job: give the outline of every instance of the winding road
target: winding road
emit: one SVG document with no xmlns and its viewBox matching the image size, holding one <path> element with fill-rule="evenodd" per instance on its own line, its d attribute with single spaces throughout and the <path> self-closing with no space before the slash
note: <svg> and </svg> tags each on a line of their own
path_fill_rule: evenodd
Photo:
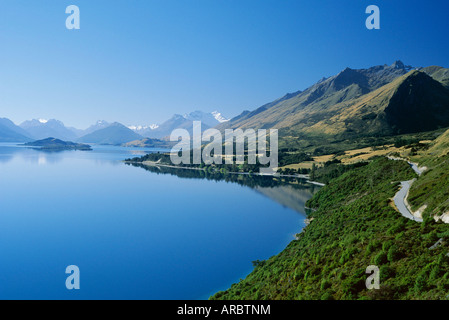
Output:
<svg viewBox="0 0 449 320">
<path fill-rule="evenodd" d="M 403 216 L 409 219 L 419 222 L 423 222 L 423 219 L 415 216 L 411 213 L 406 204 L 406 199 L 411 186 L 416 179 L 414 179 L 407 181 L 401 181 L 401 188 L 396 194 L 393 199 L 396 207 L 401 214 Z M 396 160 L 407 161 L 412 168 L 418 175 L 422 175 L 422 170 L 418 166 L 418 165 L 409 161 L 405 159 L 392 157 L 387 157 L 392 160 Z"/>
</svg>

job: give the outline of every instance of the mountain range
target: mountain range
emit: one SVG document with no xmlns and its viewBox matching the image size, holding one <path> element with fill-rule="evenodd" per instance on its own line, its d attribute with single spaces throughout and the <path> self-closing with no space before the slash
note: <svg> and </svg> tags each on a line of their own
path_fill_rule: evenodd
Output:
<svg viewBox="0 0 449 320">
<path fill-rule="evenodd" d="M 29 135 L 25 130 L 20 127 L 15 125 L 11 120 L 4 118 L 0 118 L 0 142 L 27 142 L 32 140 L 29 136 Z"/>
<path fill-rule="evenodd" d="M 136 140 L 143 139 L 143 137 L 131 130 L 125 126 L 117 122 L 115 122 L 106 127 L 92 132 L 82 137 L 77 140 L 79 142 L 86 143 L 90 143 L 112 145 L 120 145 L 132 141 Z"/>
<path fill-rule="evenodd" d="M 202 121 L 202 131 L 228 121 L 222 114 L 216 111 L 208 113 L 199 110 L 184 115 L 176 114 L 166 121 L 159 125 L 141 126 L 132 126 L 128 127 L 138 134 L 145 137 L 152 138 L 162 139 L 170 136 L 171 132 L 176 129 L 187 129 L 191 135 L 194 121 Z"/>
<path fill-rule="evenodd" d="M 177 114 L 160 125 L 138 126 L 126 126 L 118 122 L 110 123 L 103 120 L 99 120 L 93 125 L 84 130 L 71 127 L 66 127 L 61 121 L 53 119 L 48 120 L 44 119 L 35 119 L 26 121 L 17 126 L 11 120 L 4 118 L 0 120 L 0 142 L 28 142 L 34 140 L 42 140 L 50 137 L 68 141 L 74 141 L 99 144 L 108 144 L 119 145 L 147 138 L 157 139 L 151 143 L 159 144 L 158 138 L 168 137 L 172 131 L 178 128 L 183 128 L 192 133 L 193 121 L 202 121 L 202 130 L 206 129 L 227 121 L 218 111 L 207 113 L 200 111 L 195 111 L 182 116 Z"/>
<path fill-rule="evenodd" d="M 218 125 L 217 129 L 244 129 L 275 128 L 279 130 L 280 137 L 288 145 L 305 146 L 305 145 L 335 142 L 363 137 L 378 137 L 433 130 L 449 126 L 449 90 L 447 86 L 449 77 L 448 69 L 440 67 L 415 68 L 404 65 L 400 60 L 391 65 L 376 66 L 368 69 L 353 69 L 347 68 L 334 76 L 323 79 L 305 90 L 286 95 L 253 111 L 247 111 L 225 123 Z"/>
<path fill-rule="evenodd" d="M 66 127 L 61 121 L 53 119 L 48 120 L 40 119 L 35 119 L 26 121 L 19 125 L 26 133 L 27 131 L 28 136 L 35 140 L 39 140 L 51 137 L 57 138 L 63 140 L 74 140 L 78 137 L 76 129 L 71 129 Z"/>
<path fill-rule="evenodd" d="M 438 66 L 421 67 L 417 68 L 406 65 L 399 60 L 390 65 L 383 65 L 362 69 L 346 68 L 336 75 L 322 79 L 307 89 L 287 94 L 252 111 L 246 111 L 229 120 L 216 111 L 209 113 L 197 111 L 182 115 L 177 113 L 163 123 L 144 126 L 131 125 L 127 126 L 116 122 L 112 124 L 101 120 L 85 130 L 66 127 L 61 121 L 38 119 L 27 121 L 17 126 L 8 119 L 0 119 L 0 142 L 23 142 L 51 137 L 66 140 L 89 143 L 110 144 L 122 144 L 146 138 L 157 139 L 167 138 L 175 128 L 185 129 L 192 133 L 193 121 L 202 121 L 202 131 L 214 127 L 220 130 L 231 129 L 278 129 L 282 146 L 301 148 L 352 140 L 364 137 L 374 138 L 426 131 L 449 127 L 449 69 Z"/>
</svg>

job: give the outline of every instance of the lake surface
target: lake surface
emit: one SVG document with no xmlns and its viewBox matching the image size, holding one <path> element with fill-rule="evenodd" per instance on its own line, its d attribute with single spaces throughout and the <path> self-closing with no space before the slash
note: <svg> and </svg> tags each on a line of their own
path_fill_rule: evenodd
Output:
<svg viewBox="0 0 449 320">
<path fill-rule="evenodd" d="M 206 299 L 213 293 L 225 289 L 252 271 L 252 261 L 266 259 L 280 252 L 304 226 L 304 203 L 318 188 L 313 186 L 240 180 L 236 182 L 177 176 L 171 172 L 153 172 L 124 164 L 121 160 L 145 154 L 148 149 L 95 146 L 93 152 L 69 151 L 49 153 L 9 144 L 0 144 L 0 299 Z M 80 267 L 80 290 L 68 290 L 65 285 L 67 275 L 65 270 L 70 264 Z"/>
</svg>

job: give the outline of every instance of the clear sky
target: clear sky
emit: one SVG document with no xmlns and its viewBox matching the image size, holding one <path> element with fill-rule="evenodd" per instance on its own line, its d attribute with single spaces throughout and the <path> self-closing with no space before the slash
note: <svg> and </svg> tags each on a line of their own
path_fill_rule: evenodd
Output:
<svg viewBox="0 0 449 320">
<path fill-rule="evenodd" d="M 304 89 L 323 77 L 335 74 L 346 67 L 361 68 L 382 64 L 391 64 L 397 59 L 414 66 L 440 65 L 449 68 L 449 3 L 445 0 L 431 1 L 371 0 L 109 0 L 1 0 L 0 6 L 0 117 L 7 117 L 17 123 L 33 118 L 57 118 L 67 125 L 84 128 L 100 119 L 138 125 L 160 123 L 175 113 L 181 114 L 196 110 L 210 111 L 219 110 L 229 118 L 246 109 L 254 109 L 287 93 Z M 381 11 L 381 30 L 369 30 L 365 28 L 366 8 L 370 4 L 378 5 Z M 81 13 L 81 30 L 67 30 L 65 8 L 72 4 L 77 5 Z"/>
</svg>

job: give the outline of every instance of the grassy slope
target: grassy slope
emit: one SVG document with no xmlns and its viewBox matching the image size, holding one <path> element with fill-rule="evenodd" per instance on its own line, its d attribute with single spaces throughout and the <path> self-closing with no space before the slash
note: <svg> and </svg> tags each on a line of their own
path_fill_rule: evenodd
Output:
<svg viewBox="0 0 449 320">
<path fill-rule="evenodd" d="M 435 129 L 442 125 L 447 127 L 447 107 L 449 103 L 449 91 L 438 82 L 422 72 L 414 70 L 384 86 L 357 99 L 329 107 L 327 112 L 336 114 L 331 117 L 327 117 L 321 121 L 303 130 L 303 132 L 320 135 L 357 134 L 354 136 L 373 135 L 386 135 L 427 131 Z"/>
<path fill-rule="evenodd" d="M 449 156 L 445 156 L 437 159 L 425 162 L 429 169 L 412 185 L 408 199 L 414 211 L 426 204 L 427 208 L 424 212 L 425 215 L 440 216 L 445 213 L 449 212 Z"/>
<path fill-rule="evenodd" d="M 247 129 L 252 128 L 279 128 L 281 147 L 295 148 L 308 152 L 320 147 L 332 152 L 376 144 L 379 137 L 386 137 L 405 133 L 422 132 L 447 127 L 449 116 L 446 108 L 449 102 L 449 91 L 442 86 L 446 69 L 426 68 L 427 72 L 436 78 L 433 79 L 423 72 L 414 70 L 393 80 L 389 83 L 381 87 L 371 86 L 365 87 L 362 81 L 358 84 L 347 81 L 339 85 L 339 80 L 345 72 L 331 78 L 287 99 L 281 99 L 277 102 L 260 108 L 244 116 L 217 127 L 222 129 L 226 127 Z"/>
<path fill-rule="evenodd" d="M 423 68 L 422 71 L 426 72 L 436 80 L 442 83 L 445 87 L 449 88 L 449 69 L 438 66 L 428 66 L 430 67 Z"/>
<path fill-rule="evenodd" d="M 414 211 L 424 205 L 428 205 L 424 213 L 425 215 L 440 216 L 445 213 L 449 212 L 449 129 L 434 141 L 431 147 L 426 151 L 420 153 L 413 159 L 428 168 L 418 180 L 413 184 L 410 192 L 409 201 Z"/>
<path fill-rule="evenodd" d="M 233 128 L 265 128 L 270 127 L 291 129 L 295 132 L 303 128 L 305 128 L 329 116 L 329 112 L 328 108 L 337 104 L 355 99 L 369 92 L 377 89 L 391 82 L 398 77 L 408 72 L 404 69 L 398 68 L 394 66 L 377 66 L 367 69 L 354 70 L 347 68 L 338 74 L 329 78 L 321 80 L 304 91 L 288 95 L 271 103 L 265 105 L 253 111 L 233 119 L 229 122 L 217 127 L 218 129 Z"/>
<path fill-rule="evenodd" d="M 299 236 L 298 240 L 292 241 L 284 251 L 257 266 L 248 277 L 226 291 L 215 294 L 211 299 L 444 299 L 449 289 L 449 259 L 446 255 L 448 251 L 447 246 L 432 250 L 428 250 L 445 232 L 449 236 L 449 225 L 430 221 L 420 224 L 404 218 L 392 208 L 389 201 L 398 189 L 398 183 L 390 183 L 414 178 L 415 174 L 405 162 L 378 158 L 367 166 L 355 169 L 335 179 L 322 189 L 309 201 L 308 205 L 318 209 L 311 214 L 312 221 Z M 381 289 L 369 291 L 365 288 L 366 267 L 372 264 L 379 266 L 381 271 Z"/>
</svg>

